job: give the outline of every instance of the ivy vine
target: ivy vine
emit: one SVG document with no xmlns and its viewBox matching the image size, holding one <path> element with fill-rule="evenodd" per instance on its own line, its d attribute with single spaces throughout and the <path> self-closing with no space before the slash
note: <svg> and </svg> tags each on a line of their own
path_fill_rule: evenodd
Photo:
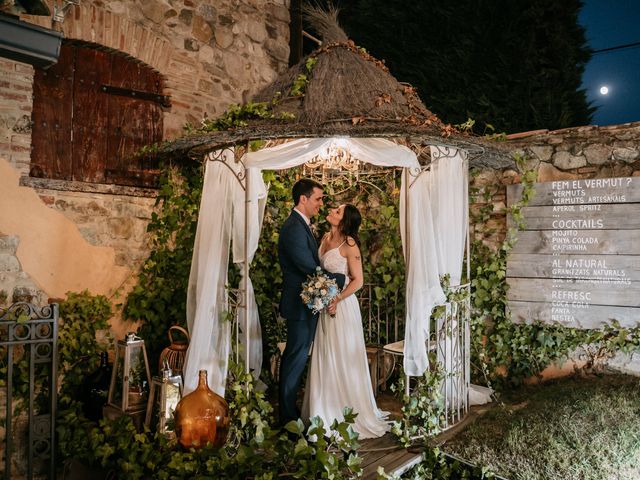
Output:
<svg viewBox="0 0 640 480">
<path fill-rule="evenodd" d="M 129 294 L 123 312 L 126 318 L 140 319 L 144 320 L 137 333 L 145 340 L 151 365 L 156 365 L 159 354 L 166 344 L 166 335 L 170 326 L 175 325 L 186 327 L 186 297 L 202 187 L 203 177 L 200 165 L 194 163 L 168 164 L 162 171 L 157 202 L 160 206 L 159 213 L 153 213 L 147 229 L 151 234 L 151 252 L 139 275 L 137 284 Z"/>
<path fill-rule="evenodd" d="M 362 473 L 361 458 L 357 453 L 359 445 L 352 427 L 356 414 L 349 409 L 345 409 L 343 422 L 334 421 L 329 427 L 318 418 L 311 418 L 308 428 L 299 421 L 289 422 L 285 432 L 273 429 L 273 408 L 250 374 L 245 373 L 243 365 L 235 363 L 231 354 L 226 397 L 230 408 L 231 426 L 227 444 L 219 449 L 183 450 L 176 441 L 146 430 L 138 433 L 129 417 L 124 416 L 113 421 L 104 419 L 97 424 L 85 418 L 78 401 L 84 377 L 98 365 L 94 360 L 109 344 L 96 340 L 107 327 L 112 310 L 106 298 L 84 293 L 70 295 L 61 305 L 60 359 L 63 378 L 57 424 L 57 444 L 61 461 L 72 457 L 88 466 L 113 472 L 117 477 L 135 480 L 144 478 L 171 479 L 214 478 L 271 480 L 282 477 L 340 479 L 357 477 Z M 447 456 L 435 448 L 425 448 L 422 462 L 404 477 L 443 479 L 452 478 L 487 479 L 494 478 L 486 470 L 469 465 Z M 413 420 L 424 419 L 423 405 L 413 402 L 409 407 Z M 437 374 L 425 376 L 425 388 L 436 391 L 441 377 Z M 386 474 L 381 468 L 379 478 L 399 478 Z"/>
<path fill-rule="evenodd" d="M 109 345 L 97 340 L 99 332 L 107 328 L 111 310 L 107 298 L 84 293 L 71 295 L 61 305 L 61 329 L 59 341 L 59 350 L 62 381 L 57 422 L 57 444 L 61 459 L 74 458 L 91 467 L 100 467 L 114 472 L 118 478 L 136 479 L 147 478 L 170 479 L 213 478 L 246 479 L 274 479 L 280 477 L 309 478 L 348 478 L 356 476 L 360 470 L 356 436 L 351 427 L 355 416 L 347 410 L 344 422 L 336 422 L 329 427 L 336 433 L 328 438 L 324 435 L 329 431 L 318 418 L 313 418 L 308 429 L 300 421 L 287 424 L 289 435 L 271 427 L 274 423 L 272 406 L 258 389 L 252 375 L 244 373 L 244 367 L 234 363 L 231 355 L 226 398 L 230 408 L 231 425 L 228 443 L 222 449 L 182 450 L 175 441 L 149 431 L 137 432 L 129 416 L 123 416 L 114 421 L 103 420 L 98 424 L 85 418 L 79 401 L 85 376 L 97 367 L 98 353 Z"/>
<path fill-rule="evenodd" d="M 301 73 L 297 76 L 292 85 L 290 92 L 291 96 L 303 96 L 306 90 L 306 88 L 309 82 L 309 77 L 317 61 L 317 57 L 310 56 L 305 63 L 305 69 L 306 73 Z"/>
<path fill-rule="evenodd" d="M 508 255 L 517 240 L 517 231 L 523 223 L 522 207 L 526 206 L 535 193 L 534 186 L 536 175 L 534 171 L 525 171 L 522 176 L 522 198 L 509 207 L 507 212 L 495 212 L 491 199 L 493 192 L 489 187 L 483 190 L 473 189 L 471 193 L 481 206 L 472 211 L 471 224 L 487 237 L 497 232 L 485 227 L 490 224 L 493 214 L 510 215 L 516 226 L 508 228 L 504 239 L 497 248 L 492 248 L 480 238 L 473 241 L 471 247 L 472 273 L 472 307 L 471 336 L 472 364 L 475 381 L 489 384 L 499 389 L 521 385 L 525 379 L 539 375 L 550 364 L 565 359 L 574 351 L 579 351 L 586 360 L 585 369 L 599 366 L 618 351 L 627 352 L 640 350 L 640 328 L 622 328 L 617 322 L 598 329 L 579 329 L 547 324 L 537 321 L 526 324 L 516 324 L 511 321 L 507 307 L 507 295 L 508 287 L 506 276 Z M 525 158 L 516 155 L 516 163 L 522 171 Z"/>
<path fill-rule="evenodd" d="M 139 478 L 152 472 L 159 478 L 187 478 L 198 475 L 223 474 L 232 478 L 288 473 L 316 475 L 328 471 L 357 473 L 358 464 L 353 437 L 348 433 L 349 415 L 345 425 L 331 426 L 343 431 L 342 446 L 310 443 L 299 424 L 289 425 L 289 431 L 299 439 L 294 442 L 272 430 L 271 406 L 253 386 L 247 393 L 246 384 L 253 385 L 240 367 L 231 367 L 228 400 L 234 412 L 234 422 L 229 447 L 221 451 L 182 452 L 165 439 L 146 433 L 137 433 L 126 419 L 94 425 L 85 420 L 73 400 L 81 380 L 97 363 L 86 362 L 89 353 L 106 348 L 93 342 L 97 331 L 104 328 L 111 313 L 105 300 L 72 296 L 63 311 L 66 331 L 61 342 L 67 381 L 63 386 L 59 426 L 60 449 L 66 457 L 72 455 L 89 463 L 115 469 L 130 478 Z M 475 362 L 484 366 L 488 381 L 503 385 L 520 381 L 580 344 L 595 344 L 601 348 L 634 349 L 640 344 L 638 331 L 609 327 L 599 331 L 580 331 L 540 325 L 514 325 L 506 315 L 506 256 L 515 239 L 511 231 L 497 251 L 474 241 L 472 342 Z M 125 311 L 145 320 L 140 331 L 152 351 L 160 349 L 168 326 L 184 321 L 185 296 L 202 182 L 200 165 L 173 165 L 164 172 L 161 190 L 162 209 L 153 218 L 149 228 L 154 234 L 154 249 L 142 272 L 139 286 L 129 297 Z M 379 286 L 375 297 L 382 299 L 403 291 L 404 274 L 398 230 L 397 191 L 399 176 L 394 174 L 370 179 L 370 183 L 354 184 L 348 179 L 338 179 L 327 187 L 328 203 L 351 201 L 375 209 L 365 215 L 361 233 L 363 254 L 368 257 L 366 277 Z M 279 227 L 292 208 L 290 197 L 291 186 L 301 174 L 297 169 L 284 172 L 265 172 L 265 179 L 270 185 L 270 193 L 259 250 L 252 266 L 254 283 L 268 346 L 272 348 L 284 333 L 275 316 L 273 301 L 280 289 L 279 270 L 273 259 Z M 394 429 L 405 444 L 435 433 L 441 414 L 437 386 L 443 380 L 437 372 L 431 372 L 414 387 L 414 395 L 405 399 L 404 418 Z M 433 467 L 453 471 L 454 462 L 431 450 L 426 451 Z M 532 195 L 533 175 L 525 174 L 523 178 L 525 200 Z M 312 425 L 313 431 L 322 432 L 327 428 L 316 421 Z M 511 210 L 517 220 L 523 203 Z M 329 447 L 334 449 L 335 458 L 322 453 Z M 493 212 L 487 209 L 480 213 L 488 220 Z M 591 349 L 594 358 L 603 353 L 598 349 Z"/>
</svg>

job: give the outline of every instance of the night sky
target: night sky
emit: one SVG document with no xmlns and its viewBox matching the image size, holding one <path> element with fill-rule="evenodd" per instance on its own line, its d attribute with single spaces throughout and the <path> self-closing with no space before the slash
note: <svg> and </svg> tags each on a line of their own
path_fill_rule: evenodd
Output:
<svg viewBox="0 0 640 480">
<path fill-rule="evenodd" d="M 598 108 L 593 116 L 592 124 L 600 126 L 640 121 L 640 45 L 630 48 L 594 54 L 586 67 L 582 86 L 586 89 L 588 101 Z M 640 0 L 585 0 L 580 16 L 580 23 L 586 27 L 588 44 L 594 50 L 603 49 L 633 43 L 640 42 Z M 606 96 L 599 93 L 601 86 L 608 86 L 609 92 Z"/>
</svg>

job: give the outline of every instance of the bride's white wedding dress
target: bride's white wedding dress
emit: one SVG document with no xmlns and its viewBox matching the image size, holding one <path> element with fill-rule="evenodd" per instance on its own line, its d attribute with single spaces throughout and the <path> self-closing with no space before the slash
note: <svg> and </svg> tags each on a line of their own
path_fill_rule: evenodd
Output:
<svg viewBox="0 0 640 480">
<path fill-rule="evenodd" d="M 316 332 L 302 410 L 302 416 L 307 419 L 316 416 L 321 417 L 328 431 L 334 419 L 343 421 L 343 407 L 352 407 L 357 416 L 353 428 L 359 434 L 359 439 L 374 438 L 384 435 L 390 428 L 389 422 L 385 421 L 388 413 L 378 410 L 371 383 L 365 346 L 361 314 L 358 301 L 355 295 L 351 295 L 338 303 L 335 317 L 330 316 L 326 311 L 321 312 Z M 347 259 L 340 254 L 338 247 L 329 250 L 320 258 L 322 268 L 329 272 L 345 274 L 348 283 L 348 270 Z"/>
</svg>

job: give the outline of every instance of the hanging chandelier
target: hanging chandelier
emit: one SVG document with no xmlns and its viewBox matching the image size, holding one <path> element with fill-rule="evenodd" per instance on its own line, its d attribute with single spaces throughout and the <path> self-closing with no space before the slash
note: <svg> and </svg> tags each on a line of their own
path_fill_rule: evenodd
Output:
<svg viewBox="0 0 640 480">
<path fill-rule="evenodd" d="M 320 169 L 324 171 L 336 172 L 340 171 L 357 172 L 360 164 L 359 160 L 351 154 L 346 142 L 337 139 L 331 142 L 326 148 L 324 152 L 314 157 L 304 165 L 309 169 L 314 170 Z"/>
</svg>

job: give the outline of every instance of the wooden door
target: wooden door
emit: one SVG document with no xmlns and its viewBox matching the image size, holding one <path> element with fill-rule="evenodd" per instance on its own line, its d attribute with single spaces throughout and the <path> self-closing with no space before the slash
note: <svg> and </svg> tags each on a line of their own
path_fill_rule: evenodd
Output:
<svg viewBox="0 0 640 480">
<path fill-rule="evenodd" d="M 34 81 L 34 95 L 31 176 L 96 183 L 108 183 L 137 186 L 153 186 L 157 179 L 158 169 L 154 157 L 137 155 L 141 148 L 162 141 L 162 108 L 156 95 L 162 95 L 163 83 L 161 75 L 150 68 L 120 54 L 86 46 L 64 44 L 57 64 L 46 70 L 37 70 Z"/>
</svg>

